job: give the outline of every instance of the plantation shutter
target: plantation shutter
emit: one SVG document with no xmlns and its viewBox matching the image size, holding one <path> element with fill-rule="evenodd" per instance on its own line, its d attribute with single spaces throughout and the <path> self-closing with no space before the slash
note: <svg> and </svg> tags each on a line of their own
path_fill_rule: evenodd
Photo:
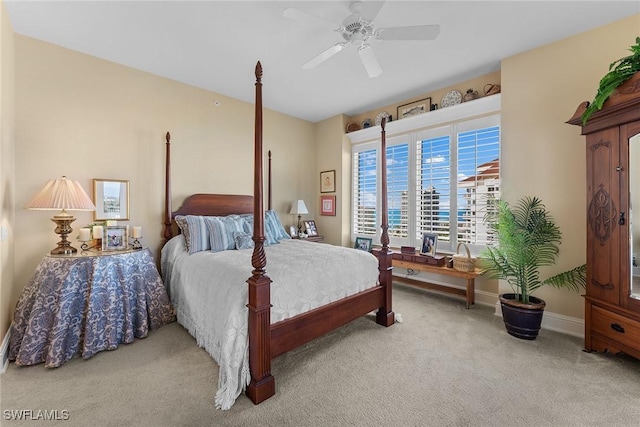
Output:
<svg viewBox="0 0 640 427">
<path fill-rule="evenodd" d="M 377 195 L 377 156 L 375 148 L 371 149 L 364 145 L 353 154 L 353 233 L 357 235 L 366 236 L 375 236 L 377 232 L 376 219 Z"/>
<path fill-rule="evenodd" d="M 458 241 L 471 245 L 487 245 L 491 239 L 488 232 L 488 228 L 483 220 L 488 210 L 493 208 L 500 195 L 500 128 L 496 126 L 459 132 L 457 136 L 458 181 L 457 186 L 458 216 Z"/>
</svg>

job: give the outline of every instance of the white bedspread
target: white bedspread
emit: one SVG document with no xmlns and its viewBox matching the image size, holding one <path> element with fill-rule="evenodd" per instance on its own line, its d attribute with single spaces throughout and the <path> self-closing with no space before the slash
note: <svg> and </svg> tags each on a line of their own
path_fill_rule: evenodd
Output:
<svg viewBox="0 0 640 427">
<path fill-rule="evenodd" d="M 220 367 L 218 390 L 215 397 L 216 407 L 224 410 L 229 409 L 248 384 L 250 380 L 248 361 L 248 287 L 246 280 L 252 275 L 251 257 L 253 249 L 216 252 L 203 251 L 190 255 L 185 251 L 183 235 L 179 235 L 170 240 L 162 250 L 161 267 L 164 280 L 177 313 L 177 319 L 196 339 L 197 343 L 206 349 Z M 271 322 L 275 323 L 375 286 L 378 280 L 378 262 L 373 255 L 365 251 L 298 240 L 283 240 L 279 244 L 267 246 L 265 250 L 267 259 L 266 274 L 272 279 L 271 290 Z"/>
</svg>

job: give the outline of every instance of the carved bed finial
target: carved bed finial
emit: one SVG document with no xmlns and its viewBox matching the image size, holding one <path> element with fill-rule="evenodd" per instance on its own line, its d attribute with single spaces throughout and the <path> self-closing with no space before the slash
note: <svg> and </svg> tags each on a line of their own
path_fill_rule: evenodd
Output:
<svg viewBox="0 0 640 427">
<path fill-rule="evenodd" d="M 261 80 L 263 73 L 262 67 L 260 61 L 258 61 L 256 65 L 255 70 L 256 81 L 257 83 L 261 83 Z"/>
<path fill-rule="evenodd" d="M 170 132 L 167 131 L 167 132 L 165 136 L 166 142 L 169 143 L 170 143 L 170 141 L 171 137 Z"/>
</svg>

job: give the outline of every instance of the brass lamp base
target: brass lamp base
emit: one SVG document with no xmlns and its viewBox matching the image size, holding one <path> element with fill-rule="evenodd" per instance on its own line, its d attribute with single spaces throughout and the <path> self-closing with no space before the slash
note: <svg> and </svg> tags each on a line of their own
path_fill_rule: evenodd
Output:
<svg viewBox="0 0 640 427">
<path fill-rule="evenodd" d="M 77 253 L 77 249 L 71 246 L 70 242 L 66 238 L 73 230 L 70 225 L 76 219 L 72 216 L 67 214 L 68 215 L 57 215 L 50 219 L 57 225 L 57 226 L 54 232 L 60 235 L 61 240 L 58 242 L 57 247 L 50 251 L 51 255 L 71 255 Z"/>
</svg>

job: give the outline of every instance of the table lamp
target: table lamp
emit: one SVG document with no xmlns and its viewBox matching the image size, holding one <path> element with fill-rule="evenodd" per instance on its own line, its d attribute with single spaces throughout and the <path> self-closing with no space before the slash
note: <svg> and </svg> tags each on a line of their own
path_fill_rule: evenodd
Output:
<svg viewBox="0 0 640 427">
<path fill-rule="evenodd" d="M 301 215 L 304 214 L 308 214 L 308 211 L 304 201 L 302 200 L 297 200 L 297 201 L 293 203 L 291 209 L 289 213 L 294 215 L 297 214 L 298 216 L 298 222 L 297 227 L 298 231 L 298 235 L 300 235 L 301 231 Z"/>
<path fill-rule="evenodd" d="M 76 253 L 77 249 L 73 248 L 67 240 L 67 236 L 73 231 L 70 225 L 76 218 L 67 212 L 75 210 L 80 211 L 94 211 L 96 208 L 80 184 L 63 176 L 64 177 L 48 181 L 42 189 L 30 202 L 25 205 L 25 209 L 34 210 L 60 210 L 62 211 L 50 219 L 58 225 L 54 231 L 61 239 L 58 243 L 57 247 L 51 251 L 51 255 L 70 255 Z"/>
</svg>

